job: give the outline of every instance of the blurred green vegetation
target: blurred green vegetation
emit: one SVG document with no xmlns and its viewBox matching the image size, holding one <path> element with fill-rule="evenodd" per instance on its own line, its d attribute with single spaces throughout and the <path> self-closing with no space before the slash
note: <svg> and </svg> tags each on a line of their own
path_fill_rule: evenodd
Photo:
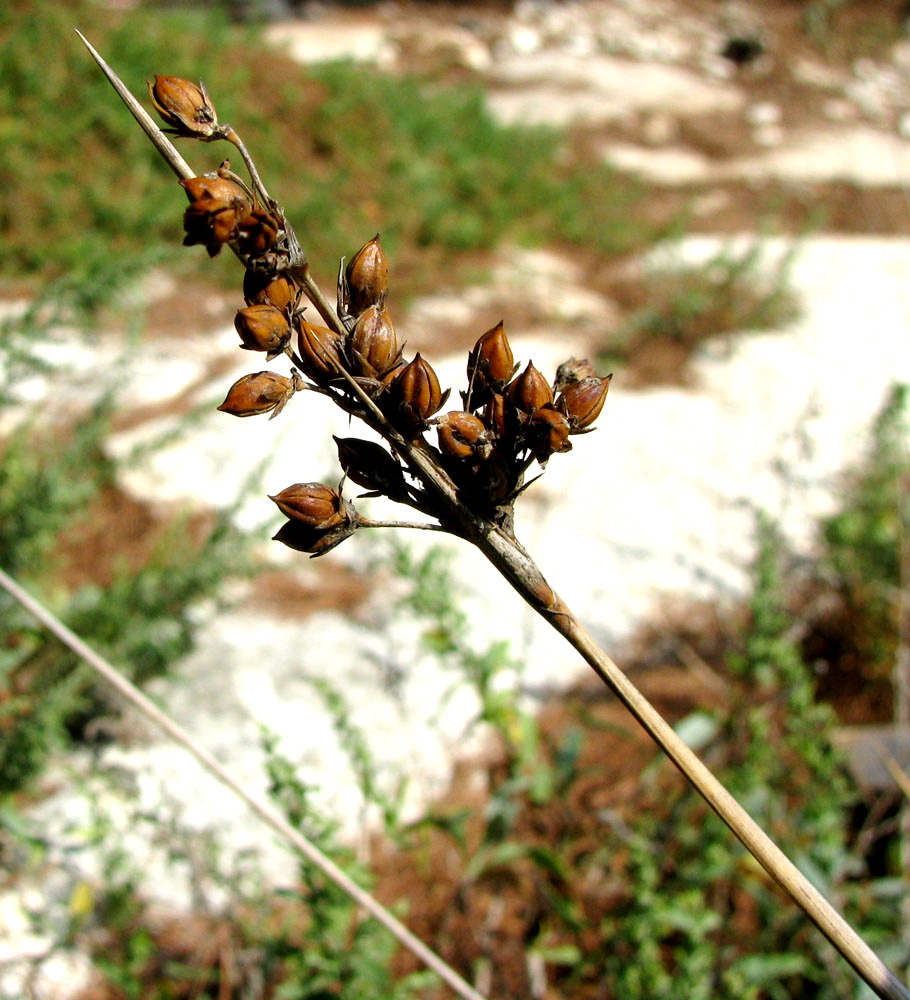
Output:
<svg viewBox="0 0 910 1000">
<path fill-rule="evenodd" d="M 221 118 L 239 129 L 265 180 L 297 229 L 309 258 L 326 274 L 333 275 L 339 256 L 351 253 L 379 229 L 396 266 L 397 282 L 430 282 L 447 262 L 505 241 L 571 243 L 606 253 L 630 249 L 656 234 L 641 210 L 642 190 L 596 161 L 564 156 L 563 136 L 553 129 L 500 126 L 486 112 L 480 86 L 381 76 L 371 69 L 342 63 L 305 68 L 263 45 L 252 28 L 230 24 L 218 8 L 115 10 L 80 0 L 63 6 L 50 0 L 12 0 L 0 13 L 0 175 L 5 179 L 0 221 L 6 235 L 0 251 L 0 277 L 8 283 L 20 278 L 106 281 L 105 262 L 115 260 L 122 271 L 136 272 L 156 261 L 188 267 L 191 260 L 226 283 L 238 281 L 233 260 L 212 271 L 200 248 L 181 250 L 183 197 L 171 174 L 125 110 L 73 31 L 78 26 L 141 100 L 146 100 L 146 80 L 157 72 L 204 80 Z M 198 172 L 214 169 L 233 149 L 225 145 L 193 147 L 183 139 L 177 146 Z"/>
<path fill-rule="evenodd" d="M 800 245 L 796 243 L 774 263 L 763 260 L 762 243 L 757 239 L 741 250 L 729 245 L 723 246 L 707 260 L 699 264 L 662 265 L 647 270 L 640 279 L 617 282 L 613 294 L 626 310 L 626 318 L 617 330 L 611 332 L 607 348 L 599 357 L 606 368 L 634 357 L 649 340 L 658 337 L 689 351 L 702 340 L 724 334 L 756 330 L 781 330 L 800 316 L 799 299 L 790 280 L 791 267 Z"/>
<path fill-rule="evenodd" d="M 63 310 L 72 324 L 81 313 L 63 290 L 53 285 L 25 311 L 0 323 L 0 413 L 6 428 L 0 443 L 0 566 L 48 604 L 76 633 L 142 683 L 165 672 L 194 646 L 200 602 L 218 600 L 226 577 L 246 573 L 250 567 L 247 538 L 232 525 L 230 511 L 203 518 L 186 516 L 159 517 L 117 490 L 117 463 L 108 456 L 103 444 L 118 406 L 115 363 L 100 371 L 84 402 L 67 410 L 18 408 L 26 376 L 66 380 L 66 371 L 53 363 L 53 352 L 43 351 Z M 117 716 L 109 693 L 76 657 L 42 630 L 4 591 L 0 591 L 0 795 L 22 790 L 42 771 L 50 752 L 99 735 L 98 719 Z"/>
</svg>

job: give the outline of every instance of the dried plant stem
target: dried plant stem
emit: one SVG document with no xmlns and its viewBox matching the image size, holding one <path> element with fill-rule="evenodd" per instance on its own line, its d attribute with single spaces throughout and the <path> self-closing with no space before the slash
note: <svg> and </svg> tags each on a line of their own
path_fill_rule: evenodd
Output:
<svg viewBox="0 0 910 1000">
<path fill-rule="evenodd" d="M 526 552 L 515 543 L 517 551 L 510 551 L 512 545 L 498 534 L 492 534 L 478 544 L 518 593 L 567 639 L 692 784 L 710 806 L 782 889 L 790 896 L 856 971 L 880 997 L 890 1000 L 909 1000 L 910 991 L 885 965 L 864 941 L 764 832 L 697 756 L 681 739 L 620 668 L 599 646 L 570 610 L 550 588 Z"/>
<path fill-rule="evenodd" d="M 382 527 L 399 528 L 404 528 L 435 531 L 448 532 L 448 529 L 440 525 L 427 522 L 412 522 L 396 520 L 372 520 L 361 517 L 359 522 L 361 527 L 368 528 L 378 528 Z"/>
<path fill-rule="evenodd" d="M 240 153 L 246 167 L 249 172 L 255 191 L 262 201 L 267 204 L 273 202 L 261 179 L 260 175 L 256 166 L 240 137 L 233 128 L 226 126 L 223 138 L 234 145 Z"/>
<path fill-rule="evenodd" d="M 221 765 L 213 755 L 139 690 L 112 665 L 87 645 L 39 602 L 32 597 L 0 568 L 0 586 L 25 608 L 57 638 L 86 662 L 127 701 L 191 754 L 211 774 L 231 790 L 263 821 L 294 847 L 358 904 L 387 928 L 399 942 L 451 987 L 456 994 L 466 1000 L 486 1000 L 482 996 L 370 895 L 359 886 L 301 833 L 292 827 L 276 809 L 252 795 Z"/>
<path fill-rule="evenodd" d="M 884 964 L 865 942 L 764 832 L 702 762 L 686 745 L 611 659 L 597 645 L 589 634 L 571 614 L 565 614 L 550 621 L 567 638 L 695 787 L 705 800 L 781 888 L 785 890 L 855 970 L 879 996 L 891 1000 L 907 1000 L 910 994 L 905 986 Z"/>
</svg>

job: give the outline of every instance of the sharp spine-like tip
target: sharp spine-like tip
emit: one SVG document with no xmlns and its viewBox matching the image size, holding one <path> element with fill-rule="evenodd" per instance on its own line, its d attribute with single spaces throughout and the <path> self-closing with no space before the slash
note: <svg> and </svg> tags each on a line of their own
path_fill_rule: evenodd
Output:
<svg viewBox="0 0 910 1000">
<path fill-rule="evenodd" d="M 194 172 L 168 138 L 105 60 L 78 29 L 74 29 L 125 105 L 175 174 L 181 179 L 188 179 L 195 176 Z"/>
</svg>

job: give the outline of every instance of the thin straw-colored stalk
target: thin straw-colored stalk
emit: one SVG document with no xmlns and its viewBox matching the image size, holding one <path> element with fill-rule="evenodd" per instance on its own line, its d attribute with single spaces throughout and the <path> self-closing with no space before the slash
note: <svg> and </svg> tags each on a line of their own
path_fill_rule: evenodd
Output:
<svg viewBox="0 0 910 1000">
<path fill-rule="evenodd" d="M 910 991 L 888 968 L 849 924 L 774 843 L 669 725 L 620 668 L 599 646 L 570 610 L 548 586 L 528 555 L 514 542 L 495 533 L 478 543 L 519 594 L 567 639 L 692 784 L 710 806 L 782 889 L 789 895 L 876 993 L 887 1000 L 909 1000 Z"/>
<path fill-rule="evenodd" d="M 620 669 L 595 642 L 545 580 L 542 573 L 508 528 L 480 517 L 461 503 L 450 479 L 429 454 L 415 442 L 404 440 L 351 376 L 341 372 L 363 407 L 360 416 L 393 444 L 395 450 L 434 501 L 444 527 L 478 546 L 520 596 L 562 634 L 615 694 L 767 872 L 784 889 L 873 990 L 885 1000 L 910 1000 L 910 992 L 833 907 L 771 840 L 656 711 Z M 307 270 L 302 277 L 303 289 L 328 325 L 342 335 L 346 328 Z M 121 96 L 123 85 L 95 51 L 88 47 Z M 159 146 L 159 137 L 149 136 Z"/>
<path fill-rule="evenodd" d="M 112 665 L 97 653 L 6 573 L 0 568 L 0 585 L 57 638 L 81 658 L 133 706 L 191 754 L 206 770 L 235 794 L 264 822 L 295 848 L 357 903 L 390 931 L 401 944 L 452 988 L 455 993 L 466 1000 L 485 1000 L 480 994 L 368 893 L 359 886 L 315 845 L 290 825 L 276 809 L 254 796 L 223 767 L 211 753 L 140 691 Z"/>
</svg>

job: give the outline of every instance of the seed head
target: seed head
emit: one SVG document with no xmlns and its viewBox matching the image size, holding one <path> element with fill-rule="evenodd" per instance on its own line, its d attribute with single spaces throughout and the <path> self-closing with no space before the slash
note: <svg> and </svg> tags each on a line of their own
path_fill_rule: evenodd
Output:
<svg viewBox="0 0 910 1000">
<path fill-rule="evenodd" d="M 544 465 L 552 454 L 571 450 L 572 446 L 568 439 L 570 431 L 569 423 L 565 416 L 551 404 L 546 404 L 533 412 L 530 416 L 526 431 L 528 444 L 539 464 Z"/>
<path fill-rule="evenodd" d="M 205 246 L 210 257 L 217 255 L 223 245 L 235 236 L 238 222 L 250 212 L 250 203 L 242 187 L 229 179 L 215 175 L 210 177 L 202 176 L 181 181 L 191 203 L 184 213 L 184 226 L 186 233 L 183 243 L 187 246 L 200 244 Z"/>
<path fill-rule="evenodd" d="M 446 456 L 459 459 L 469 459 L 482 450 L 485 444 L 488 453 L 487 432 L 483 422 L 480 418 L 466 411 L 453 411 L 440 418 L 437 427 L 437 431 L 440 450 Z"/>
<path fill-rule="evenodd" d="M 299 290 L 286 276 L 273 274 L 248 268 L 244 273 L 243 286 L 243 295 L 248 306 L 259 304 L 271 305 L 283 311 L 295 309 L 299 298 Z"/>
<path fill-rule="evenodd" d="M 497 325 L 484 333 L 478 340 L 468 357 L 467 372 L 472 401 L 482 405 L 491 390 L 501 390 L 515 372 L 514 357 L 504 330 L 502 320 Z"/>
<path fill-rule="evenodd" d="M 554 392 L 562 392 L 570 385 L 579 382 L 588 377 L 596 377 L 596 372 L 594 367 L 588 359 L 577 359 L 573 357 L 558 366 L 554 383 Z"/>
<path fill-rule="evenodd" d="M 403 499 L 409 496 L 401 468 L 395 460 L 382 446 L 377 443 L 355 438 L 335 438 L 338 451 L 339 461 L 348 479 L 370 491 L 370 495 L 384 495 L 394 499 Z"/>
<path fill-rule="evenodd" d="M 483 413 L 483 419 L 485 424 L 497 438 L 503 439 L 513 435 L 518 424 L 517 412 L 513 404 L 501 394 L 493 392 L 485 407 Z"/>
<path fill-rule="evenodd" d="M 326 327 L 309 324 L 301 318 L 299 322 L 298 345 L 299 360 L 304 373 L 318 385 L 325 386 L 339 375 L 345 367 L 342 355 L 343 338 L 336 332 Z"/>
<path fill-rule="evenodd" d="M 418 353 L 414 359 L 401 370 L 389 388 L 389 400 L 395 415 L 401 419 L 397 422 L 409 432 L 420 432 L 424 428 L 427 419 L 441 407 L 448 395 L 448 390 L 443 394 L 440 389 L 439 381 L 433 369 Z"/>
<path fill-rule="evenodd" d="M 248 257 L 258 257 L 273 249 L 277 242 L 279 232 L 282 228 L 282 222 L 274 213 L 262 208 L 253 208 L 248 214 L 238 220 L 236 236 L 238 250 Z"/>
<path fill-rule="evenodd" d="M 352 534 L 360 524 L 360 519 L 352 504 L 345 502 L 340 493 L 331 487 L 320 483 L 294 484 L 271 498 L 290 519 L 273 538 L 293 548 L 317 556 L 323 554 Z"/>
<path fill-rule="evenodd" d="M 351 514 L 340 493 L 328 485 L 320 483 L 304 483 L 291 485 L 270 498 L 288 518 L 301 522 L 312 528 L 324 531 L 335 527 L 350 519 Z"/>
<path fill-rule="evenodd" d="M 332 529 L 324 530 L 313 528 L 297 520 L 288 520 L 272 539 L 279 541 L 297 551 L 309 553 L 312 558 L 324 555 L 351 535 L 359 527 L 360 521 L 356 517 L 352 521 L 343 523 Z"/>
</svg>

